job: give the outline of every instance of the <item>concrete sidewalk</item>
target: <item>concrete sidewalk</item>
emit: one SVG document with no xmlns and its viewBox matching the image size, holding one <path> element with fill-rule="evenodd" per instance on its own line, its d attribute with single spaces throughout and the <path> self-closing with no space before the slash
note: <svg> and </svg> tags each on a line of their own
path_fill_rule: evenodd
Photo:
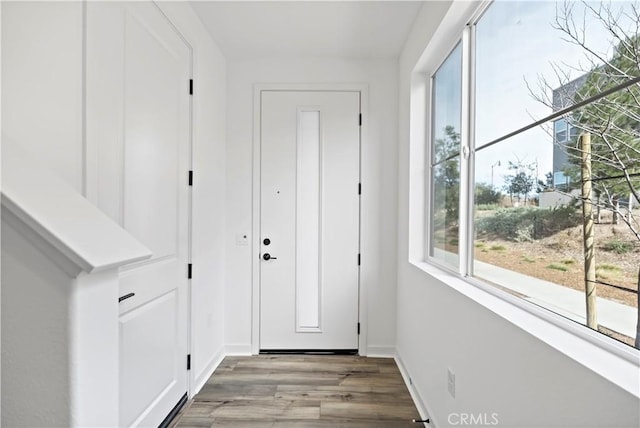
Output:
<svg viewBox="0 0 640 428">
<path fill-rule="evenodd" d="M 585 296 L 583 292 L 485 263 L 476 260 L 474 266 L 475 276 L 488 280 L 508 289 L 526 296 L 525 300 L 529 301 L 582 324 L 586 324 L 586 307 Z M 597 297 L 597 305 L 598 323 L 604 327 L 632 338 L 636 337 L 637 309 L 623 304 Z"/>
</svg>

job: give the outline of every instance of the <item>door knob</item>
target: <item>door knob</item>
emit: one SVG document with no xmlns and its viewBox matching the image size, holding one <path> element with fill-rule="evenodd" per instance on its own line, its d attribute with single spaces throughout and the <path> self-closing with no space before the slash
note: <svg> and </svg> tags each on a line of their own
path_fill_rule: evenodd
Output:
<svg viewBox="0 0 640 428">
<path fill-rule="evenodd" d="M 278 259 L 276 257 L 272 257 L 269 253 L 264 253 L 262 258 L 264 258 L 262 259 L 266 261 L 269 260 L 274 260 Z"/>
<path fill-rule="evenodd" d="M 265 238 L 263 241 L 263 244 L 266 246 L 268 246 L 271 242 L 269 238 Z"/>
</svg>

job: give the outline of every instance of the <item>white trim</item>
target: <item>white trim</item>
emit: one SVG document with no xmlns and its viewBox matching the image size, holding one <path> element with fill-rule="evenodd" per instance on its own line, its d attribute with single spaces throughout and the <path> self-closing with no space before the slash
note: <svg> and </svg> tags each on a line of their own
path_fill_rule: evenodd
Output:
<svg viewBox="0 0 640 428">
<path fill-rule="evenodd" d="M 463 227 L 465 234 L 460 236 L 459 242 L 465 249 L 466 262 L 463 267 L 462 273 L 470 277 L 473 273 L 474 245 L 474 227 L 475 219 L 470 207 L 475 207 L 475 161 L 476 131 L 474 126 L 476 118 L 476 70 L 475 66 L 476 56 L 476 49 L 469 49 L 467 57 L 468 65 L 467 71 L 469 78 L 467 82 L 469 105 L 467 121 L 468 120 L 467 140 L 469 149 L 469 153 L 465 168 L 467 178 L 463 181 L 461 176 L 461 185 L 465 186 L 466 200 L 461 198 L 461 205 L 467 205 L 470 209 L 465 211 L 465 221 Z M 475 46 L 476 32 L 476 26 L 467 26 L 466 31 L 467 39 L 469 46 Z"/>
<path fill-rule="evenodd" d="M 252 289 L 251 298 L 252 302 L 251 341 L 251 349 L 250 353 L 255 355 L 259 354 L 260 322 L 260 215 L 261 208 L 260 204 L 261 184 L 261 146 L 260 142 L 261 128 L 260 122 L 261 112 L 261 93 L 264 87 L 261 85 L 254 85 L 253 108 L 253 157 L 252 180 L 252 238 L 251 243 Z"/>
<path fill-rule="evenodd" d="M 370 358 L 394 358 L 396 354 L 396 350 L 395 346 L 377 346 L 368 346 L 366 356 Z"/>
<path fill-rule="evenodd" d="M 471 120 L 473 112 L 471 86 L 475 78 L 471 73 L 470 55 L 473 50 L 470 45 L 471 41 L 471 30 L 467 25 L 463 32 L 461 40 L 461 67 L 461 123 L 459 189 L 459 224 L 458 243 L 459 271 L 463 276 L 468 274 L 469 260 L 472 255 L 472 244 L 468 243 L 473 240 L 473 215 L 470 211 L 470 207 L 473 207 L 474 195 L 472 184 L 475 179 L 470 175 L 472 162 L 471 149 L 473 147 L 471 133 L 474 128 Z M 465 103 L 468 99 L 470 108 L 465 108 Z"/>
<path fill-rule="evenodd" d="M 260 191 L 261 169 L 260 161 L 261 157 L 260 140 L 261 91 L 316 91 L 339 92 L 360 92 L 360 111 L 362 115 L 362 124 L 360 128 L 360 159 L 362 155 L 363 142 L 367 141 L 368 117 L 368 85 L 360 83 L 347 84 L 317 84 L 311 83 L 289 84 L 275 84 L 255 84 L 253 94 L 253 159 L 252 182 L 252 240 L 251 244 L 252 258 L 252 322 L 250 354 L 258 355 L 260 347 L 259 343 L 260 333 L 260 261 L 259 257 L 260 247 Z M 363 356 L 367 355 L 367 293 L 366 284 L 359 280 L 359 309 L 360 334 L 358 338 L 358 353 Z M 360 243 L 362 240 L 362 228 L 360 224 Z M 363 261 L 360 267 L 361 272 L 366 261 Z M 360 174 L 362 174 L 362 164 L 360 160 Z M 362 200 L 363 194 L 360 201 L 362 207 Z"/>
<path fill-rule="evenodd" d="M 216 352 L 205 366 L 205 368 L 201 371 L 199 375 L 193 375 L 193 380 L 190 385 L 192 386 L 189 390 L 188 398 L 191 399 L 197 395 L 203 387 L 226 356 L 225 347 L 221 346 L 217 352 Z"/>
<path fill-rule="evenodd" d="M 412 399 L 422 420 L 430 419 L 430 424 L 423 424 L 423 426 L 435 427 L 437 426 L 431 412 L 428 407 L 425 400 L 423 400 L 418 390 L 416 385 L 413 385 L 412 381 L 399 353 L 396 352 L 394 359 Z"/>
<path fill-rule="evenodd" d="M 247 344 L 243 345 L 239 344 L 233 345 L 225 345 L 224 348 L 225 352 L 225 356 L 246 356 L 257 355 L 253 351 L 252 344 Z"/>
</svg>

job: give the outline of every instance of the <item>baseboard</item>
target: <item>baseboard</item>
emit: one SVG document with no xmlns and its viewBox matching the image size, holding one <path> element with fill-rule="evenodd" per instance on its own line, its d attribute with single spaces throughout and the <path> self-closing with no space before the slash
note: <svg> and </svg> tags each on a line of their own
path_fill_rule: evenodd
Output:
<svg viewBox="0 0 640 428">
<path fill-rule="evenodd" d="M 394 358 L 403 378 L 404 381 L 410 393 L 412 399 L 420 415 L 423 420 L 429 419 L 431 421 L 427 424 L 424 424 L 425 427 L 436 427 L 436 423 L 431 415 L 433 414 L 428 408 L 428 407 L 415 386 L 411 381 L 407 370 L 399 354 L 396 352 Z"/>
<path fill-rule="evenodd" d="M 202 388 L 222 361 L 226 355 L 225 352 L 225 347 L 221 346 L 217 352 L 213 356 L 209 361 L 201 372 L 201 373 L 194 381 L 195 386 L 191 391 L 189 398 L 193 398 Z"/>
<path fill-rule="evenodd" d="M 390 358 L 394 358 L 396 355 L 396 351 L 395 347 L 389 346 L 367 346 L 367 352 L 366 356 L 369 357 Z"/>
<path fill-rule="evenodd" d="M 225 354 L 229 356 L 248 356 L 253 355 L 252 351 L 252 347 L 251 343 L 246 345 L 225 345 Z"/>
</svg>

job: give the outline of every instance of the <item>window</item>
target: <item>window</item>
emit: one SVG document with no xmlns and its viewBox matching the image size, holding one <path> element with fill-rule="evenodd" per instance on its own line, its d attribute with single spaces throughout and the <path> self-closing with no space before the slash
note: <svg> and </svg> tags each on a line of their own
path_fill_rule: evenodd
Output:
<svg viewBox="0 0 640 428">
<path fill-rule="evenodd" d="M 634 347 L 638 309 L 638 276 L 640 247 L 640 63 L 635 52 L 640 51 L 640 14 L 630 3 L 616 2 L 594 6 L 590 3 L 570 3 L 558 6 L 552 2 L 509 1 L 492 3 L 466 28 L 460 43 L 450 52 L 431 76 L 430 195 L 427 259 L 473 277 Z M 587 165 L 591 169 L 590 192 L 582 184 Z M 465 81 L 475 90 L 470 97 L 463 97 Z M 585 231 L 584 212 L 594 220 Z M 462 156 L 468 143 L 471 155 Z"/>
<path fill-rule="evenodd" d="M 567 138 L 567 121 L 564 119 L 559 119 L 554 122 L 554 132 L 556 143 L 562 143 L 566 142 Z"/>
<path fill-rule="evenodd" d="M 459 221 L 460 154 L 461 120 L 462 56 L 461 47 L 459 43 L 432 78 L 433 96 L 433 116 L 431 138 L 433 142 L 431 154 L 431 203 L 431 235 L 433 239 L 430 256 L 454 267 L 458 267 L 458 236 L 457 225 Z"/>
</svg>

